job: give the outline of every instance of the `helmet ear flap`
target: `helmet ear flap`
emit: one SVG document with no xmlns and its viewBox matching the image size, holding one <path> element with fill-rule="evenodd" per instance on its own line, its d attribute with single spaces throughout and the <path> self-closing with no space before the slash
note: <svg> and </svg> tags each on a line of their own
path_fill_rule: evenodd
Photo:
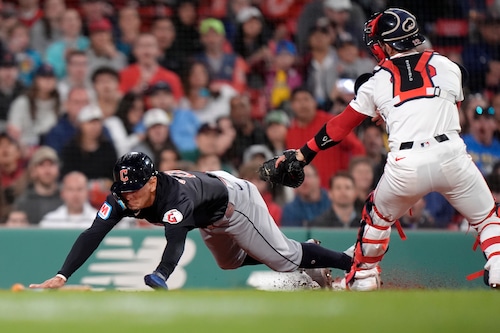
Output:
<svg viewBox="0 0 500 333">
<path fill-rule="evenodd" d="M 386 58 L 386 54 L 381 45 L 377 42 L 378 43 L 375 43 L 370 46 L 370 50 L 373 55 L 379 62 Z"/>
</svg>

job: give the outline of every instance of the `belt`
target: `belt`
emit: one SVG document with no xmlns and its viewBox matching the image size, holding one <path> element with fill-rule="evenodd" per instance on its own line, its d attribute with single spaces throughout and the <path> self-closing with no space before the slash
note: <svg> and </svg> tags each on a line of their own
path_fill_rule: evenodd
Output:
<svg viewBox="0 0 500 333">
<path fill-rule="evenodd" d="M 414 144 L 414 141 L 410 141 L 408 142 L 404 142 L 400 144 L 399 150 L 403 150 L 412 149 Z M 445 134 L 440 134 L 442 135 L 435 136 L 434 139 L 439 143 L 444 142 L 449 140 L 449 137 Z"/>
</svg>

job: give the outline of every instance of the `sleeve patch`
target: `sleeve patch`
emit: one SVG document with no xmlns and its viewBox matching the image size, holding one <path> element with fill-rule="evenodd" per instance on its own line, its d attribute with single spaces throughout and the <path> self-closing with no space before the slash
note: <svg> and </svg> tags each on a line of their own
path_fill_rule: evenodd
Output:
<svg viewBox="0 0 500 333">
<path fill-rule="evenodd" d="M 171 209 L 164 214 L 163 218 L 163 222 L 165 222 L 171 224 L 175 224 L 180 223 L 183 219 L 183 214 L 179 211 L 176 209 Z"/>
<path fill-rule="evenodd" d="M 108 219 L 110 215 L 112 210 L 112 206 L 108 203 L 106 202 L 105 201 L 99 210 L 98 215 L 101 219 L 106 220 Z"/>
</svg>

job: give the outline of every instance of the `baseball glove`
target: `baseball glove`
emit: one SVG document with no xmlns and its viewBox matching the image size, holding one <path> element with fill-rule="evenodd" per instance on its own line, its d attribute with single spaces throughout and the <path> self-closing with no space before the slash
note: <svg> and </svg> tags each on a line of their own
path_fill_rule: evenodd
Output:
<svg viewBox="0 0 500 333">
<path fill-rule="evenodd" d="M 275 157 L 263 163 L 259 170 L 259 175 L 261 179 L 274 184 L 280 184 L 286 186 L 295 188 L 300 186 L 303 183 L 305 175 L 303 170 L 306 163 L 302 161 L 298 161 L 296 158 L 296 154 L 295 150 L 291 149 L 283 152 L 283 155 Z"/>
</svg>

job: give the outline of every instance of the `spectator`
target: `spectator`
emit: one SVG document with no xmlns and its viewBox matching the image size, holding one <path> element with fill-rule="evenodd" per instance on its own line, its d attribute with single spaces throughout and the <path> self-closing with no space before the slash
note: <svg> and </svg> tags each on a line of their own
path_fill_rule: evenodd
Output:
<svg viewBox="0 0 500 333">
<path fill-rule="evenodd" d="M 102 0 L 81 0 L 80 8 L 82 15 L 82 31 L 85 36 L 89 36 L 90 26 L 95 23 L 106 19 L 109 23 L 113 23 L 114 19 L 114 9 L 108 1 Z"/>
<path fill-rule="evenodd" d="M 81 109 L 90 103 L 90 97 L 87 89 L 78 86 L 73 88 L 69 91 L 67 100 L 64 104 L 64 112 L 55 125 L 47 134 L 44 141 L 46 145 L 52 148 L 60 155 L 64 147 L 76 134 L 78 125 L 78 116 Z"/>
<path fill-rule="evenodd" d="M 493 136 L 496 129 L 495 113 L 496 111 L 492 106 L 482 104 L 484 105 L 470 105 L 473 109 L 473 115 L 470 120 L 470 133 L 463 136 L 464 143 L 467 145 L 467 150 L 475 163 L 484 175 L 491 173 L 494 164 L 498 161 L 500 161 L 500 141 Z"/>
<path fill-rule="evenodd" d="M 177 41 L 175 27 L 171 18 L 167 17 L 159 17 L 154 20 L 151 29 L 151 33 L 156 37 L 160 51 L 159 64 L 163 67 L 179 75 L 181 74 L 183 67 L 183 61 L 185 57 L 181 52 L 179 44 L 191 44 L 184 41 Z"/>
<path fill-rule="evenodd" d="M 119 35 L 116 42 L 118 50 L 124 54 L 127 58 L 129 63 L 131 63 L 133 59 L 132 49 L 134 44 L 136 40 L 140 34 L 141 24 L 141 18 L 137 9 L 131 6 L 125 6 L 119 10 L 118 19 Z"/>
<path fill-rule="evenodd" d="M 187 75 L 183 78 L 185 95 L 181 100 L 179 106 L 182 109 L 191 110 L 197 117 L 200 123 L 215 122 L 221 117 L 227 117 L 230 113 L 230 99 L 238 93 L 228 84 L 224 83 L 215 83 L 210 81 L 208 69 L 204 63 L 199 61 L 194 61 L 190 63 L 187 71 Z"/>
<path fill-rule="evenodd" d="M 425 210 L 431 217 L 436 228 L 450 228 L 454 222 L 457 213 L 455 209 L 447 200 L 443 195 L 437 192 L 429 192 L 424 198 L 425 204 L 426 202 Z"/>
<path fill-rule="evenodd" d="M 93 88 L 90 82 L 89 73 L 89 60 L 87 55 L 84 51 L 76 50 L 69 50 L 66 55 L 67 75 L 57 82 L 57 89 L 62 103 L 64 103 L 68 97 L 68 94 L 71 89 L 75 87 L 81 87 L 87 89 L 89 96 L 93 96 Z"/>
<path fill-rule="evenodd" d="M 242 164 L 243 152 L 252 145 L 266 143 L 266 136 L 265 131 L 261 124 L 251 117 L 251 105 L 248 97 L 244 95 L 239 95 L 232 98 L 230 102 L 231 112 L 230 116 L 234 127 L 236 131 L 236 136 L 230 149 L 227 151 L 226 156 L 227 161 L 237 169 Z"/>
<path fill-rule="evenodd" d="M 279 110 L 274 110 L 269 112 L 264 119 L 265 130 L 266 134 L 266 139 L 269 147 L 274 155 L 280 155 L 286 148 L 286 139 L 288 131 L 290 124 L 290 119 L 286 112 Z"/>
<path fill-rule="evenodd" d="M 89 73 L 94 73 L 98 68 L 107 67 L 111 68 L 117 71 L 121 70 L 128 64 L 127 57 L 117 49 L 114 43 L 112 33 L 112 26 L 106 18 L 98 21 L 92 22 L 88 27 L 89 31 L 90 47 L 86 50 L 89 62 Z"/>
<path fill-rule="evenodd" d="M 346 78 L 355 79 L 364 73 L 371 73 L 377 63 L 371 58 L 361 57 L 361 51 L 356 39 L 349 34 L 341 34 L 336 41 L 336 49 L 338 57 L 338 62 L 337 69 L 339 77 Z"/>
<path fill-rule="evenodd" d="M 380 179 L 384 171 L 386 160 L 386 150 L 384 144 L 384 130 L 369 120 L 363 130 L 360 136 L 361 141 L 365 149 L 366 153 L 366 157 L 370 159 L 373 167 L 373 182 L 372 187 L 374 188 Z"/>
<path fill-rule="evenodd" d="M 356 194 L 356 208 L 360 213 L 369 194 L 374 190 L 373 182 L 374 176 L 373 166 L 370 159 L 365 156 L 358 156 L 351 159 L 348 170 L 354 181 L 355 188 Z"/>
<path fill-rule="evenodd" d="M 24 91 L 24 87 L 18 78 L 19 72 L 17 67 L 17 63 L 13 54 L 6 52 L 0 55 L 0 132 L 5 131 L 7 126 L 7 121 L 8 111 L 12 102 Z"/>
<path fill-rule="evenodd" d="M 272 53 L 268 44 L 270 37 L 270 32 L 266 29 L 261 12 L 255 7 L 248 7 L 241 10 L 237 16 L 238 27 L 234 43 L 234 51 L 245 60 L 248 66 L 247 83 L 249 88 L 259 89 L 265 87 L 265 70 L 269 65 L 272 58 Z"/>
<path fill-rule="evenodd" d="M 405 229 L 424 229 L 435 228 L 434 222 L 432 218 L 429 213 L 425 209 L 426 203 L 424 198 L 422 197 L 412 206 L 408 212 L 399 219 L 401 226 Z"/>
<path fill-rule="evenodd" d="M 24 25 L 20 23 L 14 26 L 8 31 L 7 44 L 7 49 L 10 53 L 14 54 L 18 65 L 19 74 L 19 78 L 25 86 L 31 86 L 36 69 L 42 64 L 42 59 L 39 53 L 30 48 L 30 40 L 29 29 Z"/>
<path fill-rule="evenodd" d="M 103 133 L 103 114 L 97 105 L 87 105 L 81 109 L 77 117 L 78 123 L 78 127 L 76 135 L 66 144 L 61 153 L 62 166 L 61 173 L 63 176 L 72 171 L 81 171 L 91 181 L 96 181 L 111 180 L 112 176 L 111 171 L 117 158 L 113 144 L 107 139 Z"/>
<path fill-rule="evenodd" d="M 254 145 L 251 145 L 244 151 L 243 156 L 242 164 L 245 164 L 249 162 L 256 162 L 260 164 L 262 164 L 266 161 L 272 158 L 273 158 L 273 154 L 270 150 L 266 145 L 258 144 Z"/>
<path fill-rule="evenodd" d="M 127 67 L 120 72 L 120 90 L 124 93 L 133 90 L 136 92 L 143 92 L 149 86 L 161 81 L 167 82 L 170 85 L 176 99 L 179 100 L 183 95 L 181 82 L 177 74 L 161 67 L 158 63 L 157 59 L 160 55 L 158 43 L 155 37 L 150 34 L 140 34 L 135 43 L 133 51 L 138 62 Z"/>
<path fill-rule="evenodd" d="M 149 87 L 146 92 L 147 96 L 147 104 L 152 108 L 158 108 L 165 111 L 172 121 L 170 128 L 170 137 L 181 154 L 195 150 L 196 148 L 195 136 L 200 125 L 198 120 L 194 114 L 190 111 L 177 108 L 177 103 L 174 96 L 172 87 L 167 83 L 163 81 L 159 81 Z"/>
<path fill-rule="evenodd" d="M 63 204 L 54 210 L 47 213 L 42 219 L 39 225 L 41 228 L 62 229 L 86 229 L 90 227 L 98 211 L 89 204 L 88 180 L 85 175 L 78 171 L 73 171 L 63 177 L 60 196 L 63 202 Z"/>
<path fill-rule="evenodd" d="M 486 177 L 486 181 L 490 188 L 492 192 L 492 194 L 497 200 L 497 202 L 500 198 L 500 172 L 496 173 L 492 173 Z"/>
<path fill-rule="evenodd" d="M 181 169 L 179 165 L 180 160 L 181 162 L 181 157 L 175 146 L 171 145 L 172 146 L 165 147 L 160 153 L 160 159 L 158 165 L 158 169 L 159 171 L 163 171 Z"/>
<path fill-rule="evenodd" d="M 350 0 L 324 0 L 324 13 L 332 26 L 335 26 L 337 37 L 341 38 L 342 36 L 349 35 L 353 37 L 357 45 L 363 45 L 363 28 L 366 18 L 361 7 L 355 2 L 354 3 Z"/>
<path fill-rule="evenodd" d="M 177 4 L 176 11 L 175 9 L 176 15 L 173 16 L 176 35 L 176 39 L 179 41 L 190 41 L 188 42 L 180 42 L 177 46 L 180 52 L 184 57 L 188 58 L 200 52 L 202 48 L 200 41 L 200 35 L 198 31 L 197 4 L 197 0 L 180 0 Z"/>
<path fill-rule="evenodd" d="M 211 18 L 203 20 L 200 24 L 201 41 L 204 47 L 204 51 L 197 56 L 197 60 L 202 61 L 208 68 L 211 79 L 217 82 L 222 82 L 229 83 L 234 89 L 240 93 L 244 92 L 246 88 L 246 78 L 247 66 L 244 60 L 234 53 L 225 51 L 224 46 L 226 41 L 225 36 L 225 30 L 221 21 Z"/>
<path fill-rule="evenodd" d="M 310 226 L 310 222 L 322 214 L 330 208 L 331 204 L 327 191 L 321 188 L 319 175 L 315 167 L 311 164 L 304 167 L 305 177 L 303 184 L 299 187 L 294 189 L 295 193 L 295 198 L 291 202 L 284 205 L 282 215 L 281 226 L 286 227 L 303 227 Z"/>
<path fill-rule="evenodd" d="M 16 210 L 9 213 L 3 226 L 7 228 L 25 228 L 29 226 L 28 218 L 26 213 L 22 211 Z"/>
<path fill-rule="evenodd" d="M 303 145 L 303 143 L 316 134 L 332 116 L 323 111 L 317 110 L 317 105 L 311 92 L 304 88 L 297 88 L 292 92 L 291 99 L 291 106 L 294 116 L 290 127 L 287 134 L 286 144 L 287 148 L 291 148 Z M 322 187 L 329 188 L 329 181 L 330 177 L 340 170 L 347 170 L 351 158 L 355 156 L 364 155 L 365 153 L 364 147 L 354 133 L 350 133 L 339 144 L 334 147 L 330 148 L 328 154 L 319 154 L 313 162 L 319 173 Z"/>
<path fill-rule="evenodd" d="M 56 75 L 59 79 L 63 78 L 66 74 L 66 67 L 65 56 L 69 50 L 79 50 L 86 51 L 89 47 L 90 43 L 88 39 L 80 33 L 82 24 L 78 11 L 72 9 L 68 9 L 63 13 L 61 24 L 62 33 L 63 33 L 62 37 L 48 46 L 45 57 L 47 62 L 54 67 Z"/>
<path fill-rule="evenodd" d="M 335 40 L 330 31 L 327 20 L 320 19 L 316 25 L 310 30 L 309 39 L 310 53 L 304 57 L 305 79 L 307 88 L 311 91 L 320 109 L 329 111 L 333 103 L 329 94 L 333 89 L 338 79 L 338 75 L 337 66 L 339 61 L 337 53 L 332 44 Z"/>
<path fill-rule="evenodd" d="M 0 24 L 0 51 L 4 51 L 5 47 L 4 43 L 7 39 L 8 31 L 13 27 L 19 23 L 18 16 L 18 12 L 15 6 L 15 4 L 11 3 L 3 2 L 1 9 Z"/>
<path fill-rule="evenodd" d="M 60 99 L 56 87 L 56 81 L 54 69 L 49 65 L 44 64 L 38 68 L 35 74 L 34 83 L 25 94 L 18 96 L 12 103 L 8 115 L 8 130 L 11 135 L 21 143 L 22 147 L 29 148 L 39 145 L 43 140 L 43 136 L 56 124 L 60 108 Z"/>
<path fill-rule="evenodd" d="M 151 157 L 155 164 L 159 164 L 161 152 L 167 147 L 173 145 L 169 137 L 169 128 L 171 123 L 170 119 L 164 110 L 156 108 L 145 111 L 143 121 L 146 129 L 145 140 L 132 147 L 130 151 L 135 151 L 142 152 Z"/>
<path fill-rule="evenodd" d="M 105 120 L 105 125 L 110 133 L 113 142 L 118 156 L 121 156 L 130 151 L 132 147 L 140 143 L 145 137 L 145 129 L 142 120 L 144 112 L 144 105 L 142 96 L 131 92 L 129 92 L 121 99 L 117 109 L 116 115 L 110 117 Z"/>
<path fill-rule="evenodd" d="M 295 45 L 289 41 L 282 40 L 277 43 L 275 51 L 275 55 L 272 59 L 272 64 L 266 75 L 266 94 L 271 108 L 277 108 L 284 107 L 284 103 L 289 102 L 291 91 L 296 88 L 302 85 L 302 78 L 298 71 L 294 67 L 296 62 L 297 52 Z"/>
<path fill-rule="evenodd" d="M 356 195 L 356 190 L 353 177 L 347 172 L 340 171 L 330 179 L 330 188 L 328 194 L 331 204 L 330 208 L 312 221 L 310 225 L 314 227 L 352 228 L 356 228 L 359 227 L 361 219 L 361 211 L 355 207 Z"/>
<path fill-rule="evenodd" d="M 199 155 L 197 160 L 196 163 L 195 169 L 196 171 L 205 172 L 211 171 L 222 170 L 223 168 L 222 163 L 220 158 L 217 154 L 213 154 L 203 155 Z"/>
<path fill-rule="evenodd" d="M 26 162 L 22 155 L 22 154 L 19 144 L 5 132 L 0 132 L 0 187 L 1 191 L 0 196 L 2 199 L 0 213 L 0 221 L 3 221 L 7 216 L 11 209 L 14 202 L 25 190 L 28 184 L 28 175 L 26 171 Z"/>
<path fill-rule="evenodd" d="M 64 0 L 45 0 L 43 4 L 43 15 L 40 20 L 36 21 L 30 29 L 31 34 L 30 43 L 31 47 L 40 54 L 45 54 L 46 50 L 49 45 L 62 37 L 62 29 L 61 25 L 62 17 L 67 8 Z"/>
<path fill-rule="evenodd" d="M 282 208 L 274 201 L 273 196 L 270 190 L 270 184 L 260 179 L 258 174 L 258 170 L 260 165 L 257 161 L 250 161 L 241 165 L 239 169 L 239 177 L 246 180 L 251 182 L 256 186 L 264 200 L 271 215 L 273 219 L 278 226 L 281 226 Z"/>
<path fill-rule="evenodd" d="M 93 72 L 91 79 L 95 95 L 95 101 L 101 110 L 106 124 L 106 120 L 110 117 L 116 114 L 117 108 L 122 95 L 119 89 L 120 80 L 119 73 L 114 69 L 110 67 L 101 67 Z"/>
<path fill-rule="evenodd" d="M 19 210 L 25 212 L 31 225 L 38 225 L 44 215 L 48 212 L 53 210 L 62 204 L 59 194 L 59 185 L 58 181 L 59 175 L 59 159 L 56 152 L 51 147 L 42 146 L 35 151 L 29 162 L 28 168 L 31 182 L 31 186 L 14 202 L 14 210 Z"/>
<path fill-rule="evenodd" d="M 28 28 L 30 28 L 43 17 L 43 13 L 39 6 L 39 0 L 19 0 L 18 7 L 18 13 L 19 21 Z"/>
</svg>

